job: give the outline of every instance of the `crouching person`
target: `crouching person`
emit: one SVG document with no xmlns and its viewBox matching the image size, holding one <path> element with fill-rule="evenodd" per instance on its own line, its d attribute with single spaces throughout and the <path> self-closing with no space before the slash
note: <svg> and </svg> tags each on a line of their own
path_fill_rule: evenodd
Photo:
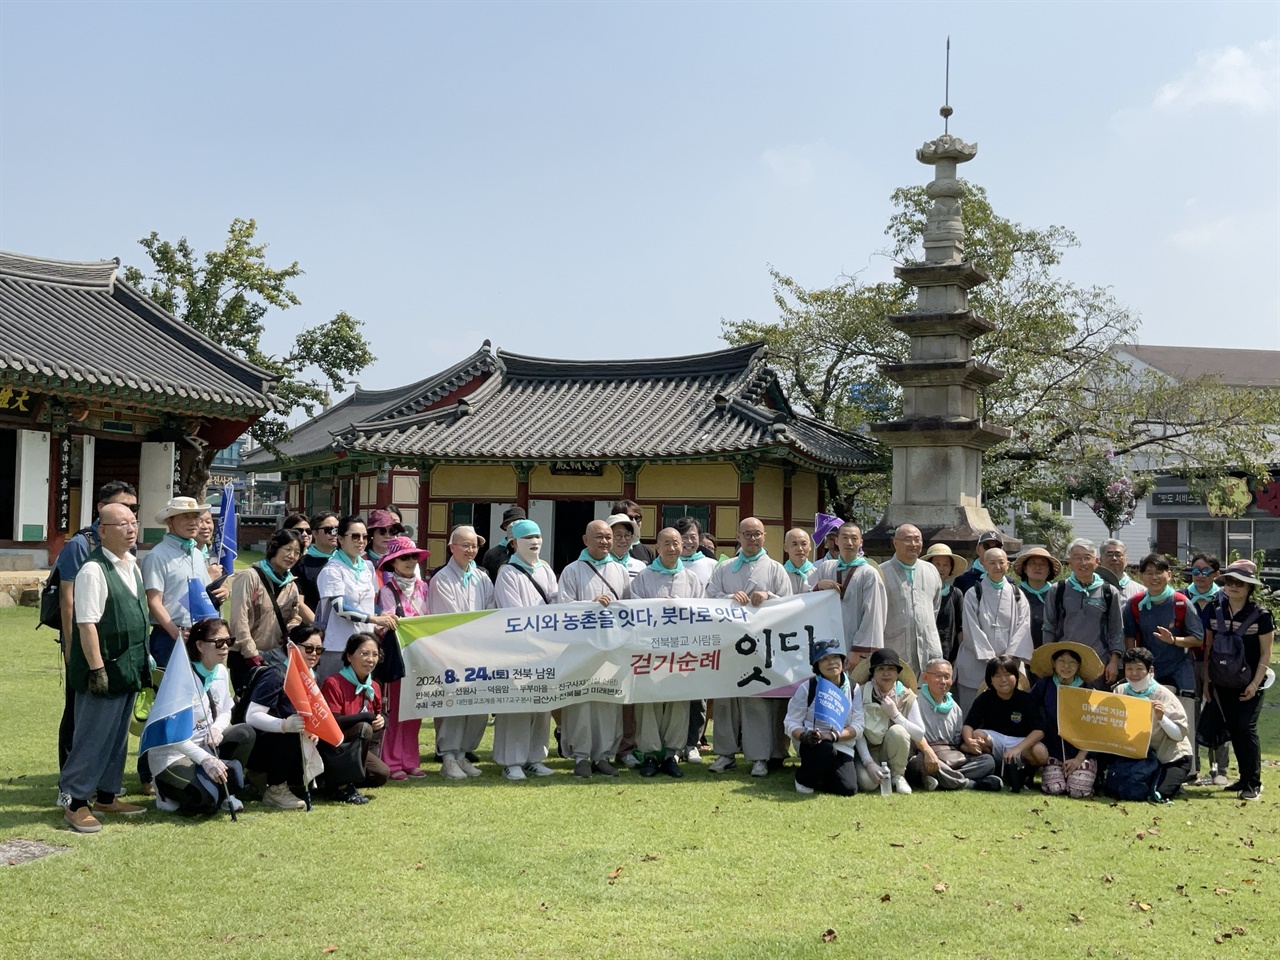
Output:
<svg viewBox="0 0 1280 960">
<path fill-rule="evenodd" d="M 858 784 L 856 754 L 856 744 L 864 724 L 861 688 L 852 683 L 844 671 L 845 657 L 837 640 L 821 640 L 814 644 L 811 656 L 815 676 L 796 690 L 789 702 L 783 727 L 795 744 L 801 763 L 795 777 L 796 792 L 810 794 L 818 791 L 847 796 L 856 794 Z"/>
<path fill-rule="evenodd" d="M 1043 742 L 1044 722 L 1040 705 L 1029 691 L 1019 689 L 1020 662 L 1012 656 L 1002 655 L 989 660 L 985 669 L 985 689 L 980 692 L 964 722 L 962 749 L 969 754 L 989 753 L 999 765 L 999 774 L 1016 794 L 1033 778 L 1035 769 L 1044 766 L 1049 757 Z"/>
<path fill-rule="evenodd" d="M 322 686 L 322 694 L 344 735 L 344 742 L 338 747 L 322 744 L 319 749 L 325 764 L 326 783 L 335 789 L 334 799 L 356 805 L 367 803 L 369 798 L 356 789 L 361 784 L 371 787 L 383 786 L 389 778 L 390 770 L 380 756 L 381 741 L 386 722 L 381 691 L 371 674 L 381 654 L 378 639 L 372 634 L 356 633 L 348 638 L 343 654 L 344 665 L 340 671 L 327 678 Z"/>
<path fill-rule="evenodd" d="M 886 775 L 890 777 L 893 790 L 901 794 L 913 793 L 904 776 L 913 744 L 925 736 L 916 692 L 917 684 L 913 671 L 895 650 L 886 647 L 873 651 L 869 659 L 860 662 L 852 671 L 852 679 L 860 688 L 865 724 L 856 746 L 862 764 L 858 771 L 860 789 L 867 791 L 876 790 Z"/>
<path fill-rule="evenodd" d="M 950 692 L 954 677 L 952 665 L 946 658 L 935 658 L 927 662 L 923 670 L 919 704 L 924 737 L 916 742 L 917 752 L 912 755 L 907 766 L 907 781 L 928 791 L 936 790 L 977 789 L 999 792 L 1004 783 L 995 774 L 996 760 L 988 753 L 967 753 L 962 750 L 964 711 Z"/>
<path fill-rule="evenodd" d="M 1161 800 L 1170 801 L 1180 792 L 1191 770 L 1194 758 L 1194 751 L 1190 742 L 1188 719 L 1181 701 L 1175 692 L 1156 682 L 1154 654 L 1145 647 L 1135 647 L 1123 653 L 1122 662 L 1126 682 L 1116 685 L 1114 692 L 1122 695 L 1149 699 L 1152 706 L 1152 735 L 1149 748 L 1159 763 L 1160 770 L 1155 789 Z"/>
</svg>

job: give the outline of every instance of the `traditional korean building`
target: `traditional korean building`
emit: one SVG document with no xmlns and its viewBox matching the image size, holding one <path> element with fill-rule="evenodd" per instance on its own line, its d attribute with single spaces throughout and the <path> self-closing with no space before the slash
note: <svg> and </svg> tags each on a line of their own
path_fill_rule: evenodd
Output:
<svg viewBox="0 0 1280 960">
<path fill-rule="evenodd" d="M 634 360 L 584 361 L 536 358 L 494 349 L 487 339 L 479 350 L 444 371 L 402 388 L 354 393 L 294 431 L 277 456 L 261 450 L 245 458 L 246 470 L 283 472 L 290 507 L 312 513 L 324 508 L 352 514 L 395 503 L 437 565 L 447 559 L 446 537 L 453 524 L 470 523 L 495 543 L 503 509 L 517 503 L 540 525 L 548 544 L 543 553 L 558 566 L 579 553 L 586 522 L 606 516 L 614 499 L 634 499 L 643 509 L 642 539 L 652 542 L 657 530 L 685 514 L 697 516 L 730 554 L 739 519 L 752 514 L 764 520 L 770 554 L 780 558 L 784 531 L 794 524 L 809 528 L 836 475 L 870 468 L 875 442 L 796 413 L 784 395 L 763 342 L 695 356 Z"/>
<path fill-rule="evenodd" d="M 37 566 L 52 560 L 68 534 L 91 522 L 96 488 L 110 480 L 127 480 L 139 489 L 142 542 L 155 542 L 165 533 L 152 517 L 173 494 L 177 451 L 182 443 L 225 448 L 274 405 L 272 374 L 245 361 L 173 317 L 118 275 L 119 261 L 67 262 L 0 252 L 0 553 L 29 553 Z"/>
</svg>

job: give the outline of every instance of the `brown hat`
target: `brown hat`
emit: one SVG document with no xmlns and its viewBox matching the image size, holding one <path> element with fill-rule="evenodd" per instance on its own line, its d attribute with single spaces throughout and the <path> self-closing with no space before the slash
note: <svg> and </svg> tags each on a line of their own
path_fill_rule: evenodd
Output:
<svg viewBox="0 0 1280 960">
<path fill-rule="evenodd" d="M 1065 641 L 1042 645 L 1034 651 L 1030 664 L 1031 671 L 1040 677 L 1050 677 L 1055 673 L 1053 663 L 1060 654 L 1066 652 L 1074 654 L 1080 664 L 1078 675 L 1084 683 L 1091 683 L 1104 673 L 1105 668 L 1097 653 L 1092 648 L 1080 643 Z"/>
<path fill-rule="evenodd" d="M 1049 563 L 1051 569 L 1049 580 L 1055 579 L 1060 575 L 1062 568 L 1061 562 L 1042 547 L 1030 547 L 1020 552 L 1012 563 L 1011 567 L 1016 576 L 1021 580 L 1025 580 L 1024 568 L 1028 559 L 1035 557 L 1045 558 Z"/>
</svg>

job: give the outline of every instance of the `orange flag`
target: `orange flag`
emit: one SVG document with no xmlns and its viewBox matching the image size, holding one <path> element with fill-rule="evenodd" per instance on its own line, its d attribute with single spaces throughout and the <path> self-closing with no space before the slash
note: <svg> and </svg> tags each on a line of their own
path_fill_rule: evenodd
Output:
<svg viewBox="0 0 1280 960">
<path fill-rule="evenodd" d="M 335 746 L 342 743 L 343 735 L 319 688 L 296 645 L 290 642 L 288 646 L 288 666 L 284 687 L 285 692 L 296 711 L 304 718 L 305 731 Z"/>
</svg>

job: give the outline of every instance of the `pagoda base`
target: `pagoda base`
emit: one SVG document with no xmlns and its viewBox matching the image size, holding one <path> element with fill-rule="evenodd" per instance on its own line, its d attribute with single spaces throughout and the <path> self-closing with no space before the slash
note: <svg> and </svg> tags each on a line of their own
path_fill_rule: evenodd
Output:
<svg viewBox="0 0 1280 960">
<path fill-rule="evenodd" d="M 873 529 L 864 533 L 863 544 L 865 553 L 875 559 L 882 559 L 893 555 L 894 549 L 892 543 L 893 533 L 900 524 L 909 523 L 921 529 L 925 550 L 933 543 L 942 542 L 967 560 L 972 559 L 979 535 L 988 531 L 1000 532 L 985 507 L 930 505 L 890 504 L 884 516 Z M 1005 551 L 1012 557 L 1022 546 L 1022 540 L 1003 535 Z"/>
</svg>

